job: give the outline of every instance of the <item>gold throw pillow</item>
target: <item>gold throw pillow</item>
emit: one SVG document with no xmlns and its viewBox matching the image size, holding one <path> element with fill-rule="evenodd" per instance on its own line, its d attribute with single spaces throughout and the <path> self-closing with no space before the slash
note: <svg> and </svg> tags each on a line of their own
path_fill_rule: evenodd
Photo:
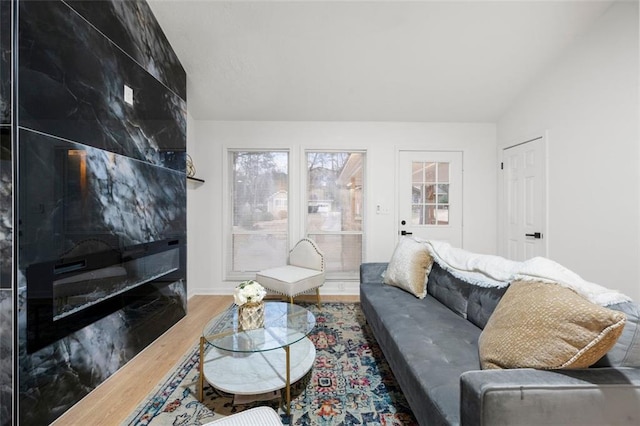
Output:
<svg viewBox="0 0 640 426">
<path fill-rule="evenodd" d="M 590 367 L 611 349 L 621 334 L 626 320 L 624 313 L 594 304 L 570 289 L 557 284 L 517 281 L 512 283 L 498 304 L 481 334 L 478 341 L 480 360 L 482 369 L 519 368 L 558 369 L 574 369 Z"/>
</svg>

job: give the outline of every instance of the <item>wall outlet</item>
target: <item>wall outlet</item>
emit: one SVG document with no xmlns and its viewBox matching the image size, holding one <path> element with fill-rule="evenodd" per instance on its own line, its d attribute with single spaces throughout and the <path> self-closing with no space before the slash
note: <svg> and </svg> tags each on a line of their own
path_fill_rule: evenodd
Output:
<svg viewBox="0 0 640 426">
<path fill-rule="evenodd" d="M 125 84 L 124 87 L 124 99 L 125 103 L 129 104 L 129 105 L 133 106 L 134 101 L 133 98 L 133 89 Z"/>
</svg>

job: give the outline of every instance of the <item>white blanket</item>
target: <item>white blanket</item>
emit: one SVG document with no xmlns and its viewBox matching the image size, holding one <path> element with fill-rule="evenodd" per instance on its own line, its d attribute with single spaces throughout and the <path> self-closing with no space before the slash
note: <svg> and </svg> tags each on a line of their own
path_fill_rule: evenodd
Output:
<svg viewBox="0 0 640 426">
<path fill-rule="evenodd" d="M 629 297 L 619 292 L 585 280 L 576 273 L 561 265 L 549 259 L 542 257 L 535 257 L 521 263 L 521 267 L 515 272 L 513 280 L 553 282 L 572 289 L 592 302 L 602 306 L 609 306 L 618 303 L 630 301 Z"/>
<path fill-rule="evenodd" d="M 629 297 L 619 292 L 585 280 L 572 271 L 549 259 L 541 257 L 536 257 L 523 262 L 512 261 L 498 256 L 486 255 L 472 253 L 462 249 L 456 248 L 445 242 L 413 238 L 417 241 L 424 243 L 436 263 L 456 277 L 468 283 L 484 287 L 504 287 L 514 281 L 540 281 L 559 284 L 572 289 L 592 302 L 602 306 L 607 306 L 631 300 Z"/>
<path fill-rule="evenodd" d="M 418 240 L 424 243 L 435 262 L 444 269 L 463 281 L 483 287 L 506 287 L 511 280 L 516 263 L 517 263 L 498 256 L 482 255 L 474 253 L 458 248 L 453 247 L 448 243 L 440 241 L 430 240 Z"/>
</svg>

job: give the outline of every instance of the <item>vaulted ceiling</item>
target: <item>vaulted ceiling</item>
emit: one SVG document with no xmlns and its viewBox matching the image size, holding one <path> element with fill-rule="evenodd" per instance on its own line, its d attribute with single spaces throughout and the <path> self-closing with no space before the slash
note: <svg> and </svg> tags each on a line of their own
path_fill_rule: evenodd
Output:
<svg viewBox="0 0 640 426">
<path fill-rule="evenodd" d="M 557 1 L 534 0 L 478 1 L 278 1 L 148 0 L 151 7 L 188 74 L 188 104 L 191 115 L 200 120 L 371 121 L 494 122 L 539 73 L 557 61 L 565 49 L 611 5 L 612 1 L 571 0 Z"/>
</svg>

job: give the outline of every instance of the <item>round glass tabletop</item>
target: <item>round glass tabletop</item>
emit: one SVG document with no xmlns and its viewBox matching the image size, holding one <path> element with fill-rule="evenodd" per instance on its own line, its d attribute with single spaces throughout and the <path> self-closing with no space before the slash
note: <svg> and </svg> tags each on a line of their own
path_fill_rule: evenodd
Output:
<svg viewBox="0 0 640 426">
<path fill-rule="evenodd" d="M 244 330 L 239 326 L 238 317 L 238 308 L 235 304 L 208 322 L 203 329 L 203 336 L 208 343 L 221 350 L 233 352 L 258 352 L 276 349 L 291 345 L 307 336 L 315 326 L 315 315 L 301 306 L 283 302 L 265 302 L 265 318 L 263 327 L 251 330 Z"/>
</svg>

